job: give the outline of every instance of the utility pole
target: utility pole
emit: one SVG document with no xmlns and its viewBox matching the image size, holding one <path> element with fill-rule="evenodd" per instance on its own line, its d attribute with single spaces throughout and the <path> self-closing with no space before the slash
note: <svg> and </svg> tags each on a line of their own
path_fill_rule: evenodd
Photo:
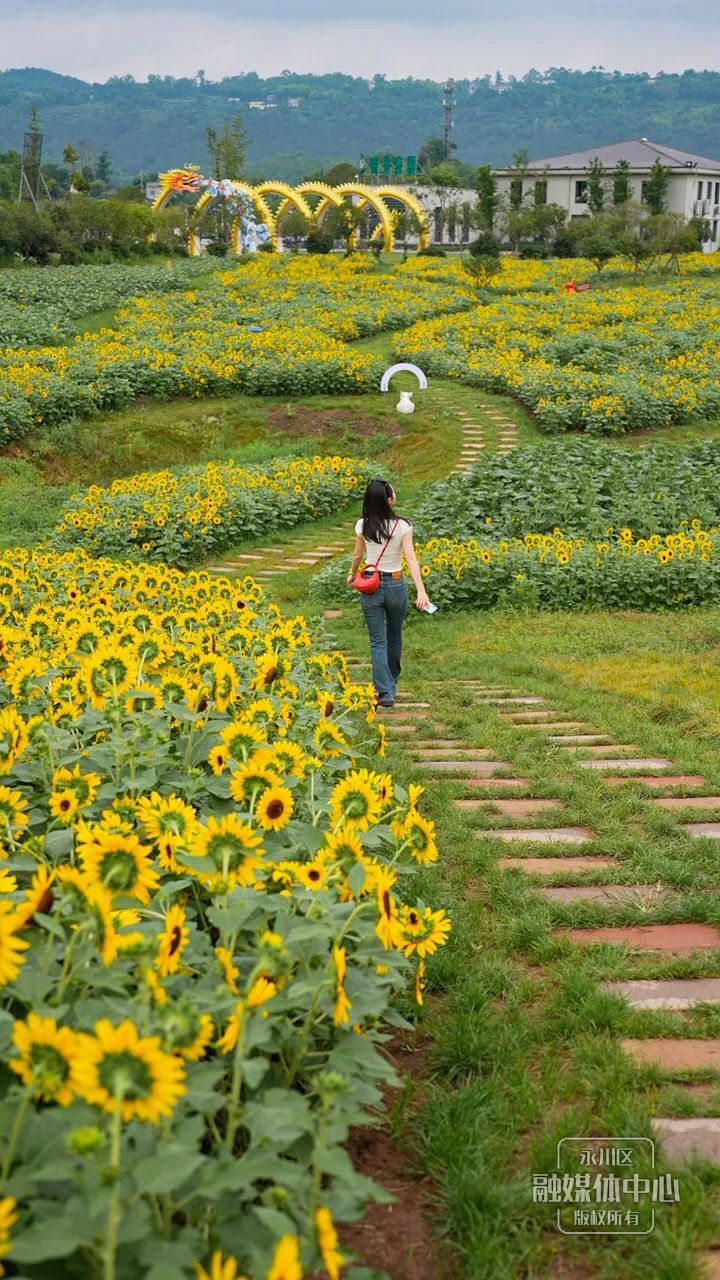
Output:
<svg viewBox="0 0 720 1280">
<path fill-rule="evenodd" d="M 455 82 L 451 77 L 446 83 L 444 87 L 444 160 L 450 160 L 452 148 L 452 141 L 453 119 L 455 103 Z"/>
</svg>

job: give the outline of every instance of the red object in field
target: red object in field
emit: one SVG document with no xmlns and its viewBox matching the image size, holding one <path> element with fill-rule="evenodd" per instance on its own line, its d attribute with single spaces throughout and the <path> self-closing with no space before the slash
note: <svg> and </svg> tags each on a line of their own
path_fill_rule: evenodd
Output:
<svg viewBox="0 0 720 1280">
<path fill-rule="evenodd" d="M 565 288 L 567 295 L 576 292 L 584 292 L 590 289 L 590 282 L 582 282 L 577 284 L 573 281 L 569 281 L 565 283 Z"/>
<path fill-rule="evenodd" d="M 575 291 L 576 287 L 574 281 L 567 281 L 565 285 L 565 290 L 568 295 Z"/>
</svg>

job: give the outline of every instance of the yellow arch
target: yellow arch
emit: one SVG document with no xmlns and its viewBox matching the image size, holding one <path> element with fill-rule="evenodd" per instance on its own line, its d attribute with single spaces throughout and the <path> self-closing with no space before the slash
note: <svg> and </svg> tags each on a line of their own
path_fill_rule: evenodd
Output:
<svg viewBox="0 0 720 1280">
<path fill-rule="evenodd" d="M 199 175 L 197 170 L 189 168 L 170 170 L 160 175 L 161 189 L 152 206 L 153 211 L 160 210 L 176 194 L 197 194 L 192 187 L 192 183 Z M 275 221 L 272 211 L 262 195 L 251 186 L 239 180 L 233 180 L 233 190 L 244 195 L 253 203 L 274 244 L 276 239 Z M 188 237 L 188 250 L 191 256 L 197 256 L 199 252 L 196 241 L 196 228 L 204 210 L 216 197 L 211 191 L 202 191 L 193 212 L 193 221 Z M 233 227 L 233 239 L 237 251 L 237 223 Z"/>
<path fill-rule="evenodd" d="M 415 196 L 402 187 L 390 186 L 383 186 L 373 189 L 378 196 L 384 200 L 390 198 L 402 203 L 417 217 L 420 230 L 418 248 L 427 248 L 430 242 L 430 230 L 429 221 L 426 210 Z"/>
<path fill-rule="evenodd" d="M 283 202 L 274 218 L 275 224 L 279 222 L 280 216 L 286 209 L 288 204 L 292 204 L 310 223 L 313 218 L 312 210 L 305 200 L 303 191 L 299 188 L 294 188 L 282 182 L 268 181 L 253 187 L 256 199 L 263 198 L 268 195 L 279 195 L 283 197 Z"/>
<path fill-rule="evenodd" d="M 375 189 L 367 187 L 362 184 L 350 183 L 338 185 L 334 190 L 341 196 L 358 196 L 361 204 L 369 204 L 378 215 L 382 229 L 385 251 L 392 251 L 394 240 L 393 220 L 390 211 L 382 198 L 378 196 Z"/>
</svg>

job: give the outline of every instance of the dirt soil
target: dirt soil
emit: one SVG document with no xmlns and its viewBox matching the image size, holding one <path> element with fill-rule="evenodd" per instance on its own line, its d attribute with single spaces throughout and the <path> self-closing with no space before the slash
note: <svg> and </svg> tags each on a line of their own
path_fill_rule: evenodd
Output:
<svg viewBox="0 0 720 1280">
<path fill-rule="evenodd" d="M 269 410 L 266 420 L 267 427 L 271 430 L 278 430 L 290 438 L 322 437 L 348 431 L 360 439 L 383 433 L 394 437 L 402 435 L 403 429 L 402 424 L 393 418 L 379 419 L 351 408 L 337 408 L 317 409 L 310 406 L 294 405 L 289 410 L 282 406 L 276 406 Z"/>
<path fill-rule="evenodd" d="M 350 1136 L 349 1153 L 356 1169 L 379 1183 L 395 1197 L 395 1204 L 370 1205 L 362 1221 L 338 1228 L 342 1247 L 352 1252 L 363 1265 L 385 1272 L 392 1280 L 450 1280 L 454 1272 L 453 1260 L 448 1248 L 432 1234 L 432 1204 L 437 1198 L 430 1178 L 412 1174 L 412 1154 L 400 1143 L 395 1143 L 384 1128 L 359 1128 Z M 410 1075 L 416 1084 L 422 1084 L 424 1055 L 422 1045 L 411 1046 L 398 1036 L 392 1045 L 390 1055 L 399 1076 Z"/>
</svg>

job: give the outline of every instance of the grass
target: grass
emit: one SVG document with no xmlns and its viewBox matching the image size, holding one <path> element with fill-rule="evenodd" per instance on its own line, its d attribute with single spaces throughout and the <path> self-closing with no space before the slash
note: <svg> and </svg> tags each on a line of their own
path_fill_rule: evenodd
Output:
<svg viewBox="0 0 720 1280">
<path fill-rule="evenodd" d="M 568 719 L 583 720 L 650 754 L 667 755 L 682 771 L 703 773 L 708 793 L 720 791 L 716 681 L 720 678 L 720 610 L 660 617 L 610 614 L 423 618 L 407 629 L 406 681 L 453 737 L 491 749 L 531 782 L 526 794 L 558 797 L 567 808 L 534 816 L 531 826 L 587 823 L 598 835 L 587 851 L 615 855 L 617 867 L 590 875 L 591 882 L 663 883 L 673 894 L 649 907 L 551 904 L 537 894 L 538 880 L 496 867 L 497 846 L 488 833 L 508 819 L 457 812 L 451 801 L 465 791 L 460 780 L 431 783 L 425 805 L 438 824 L 443 860 L 438 869 L 423 871 L 417 891 L 434 906 L 448 906 L 455 920 L 452 944 L 429 964 L 427 1088 L 410 1121 L 419 1167 L 432 1175 L 438 1188 L 437 1222 L 458 1253 L 461 1280 L 536 1280 L 549 1276 L 604 1280 L 689 1280 L 700 1275 L 694 1251 L 718 1239 L 717 1167 L 698 1164 L 680 1171 L 681 1204 L 658 1209 L 658 1227 L 651 1237 L 620 1237 L 609 1250 L 607 1237 L 562 1237 L 554 1228 L 554 1209 L 531 1203 L 531 1174 L 552 1171 L 558 1138 L 595 1133 L 650 1135 L 651 1115 L 720 1114 L 718 1082 L 699 1092 L 653 1069 L 636 1070 L 619 1049 L 622 1037 L 720 1035 L 720 1011 L 711 1005 L 686 1013 L 633 1011 L 597 987 L 602 979 L 720 975 L 720 953 L 698 958 L 632 954 L 616 947 L 578 948 L 554 936 L 556 927 L 694 920 L 719 924 L 717 842 L 689 838 L 677 817 L 649 804 L 640 785 L 613 788 L 580 767 L 571 753 L 552 747 L 542 733 L 516 728 L 488 705 L 471 704 L 458 679 L 476 678 L 545 696 Z M 333 626 L 344 651 L 366 656 L 353 604 Z M 400 743 L 389 750 L 388 767 L 403 781 L 428 781 Z M 678 674 L 657 685 L 641 676 L 651 658 Z M 519 844 L 513 853 L 537 853 L 536 846 Z"/>
</svg>

